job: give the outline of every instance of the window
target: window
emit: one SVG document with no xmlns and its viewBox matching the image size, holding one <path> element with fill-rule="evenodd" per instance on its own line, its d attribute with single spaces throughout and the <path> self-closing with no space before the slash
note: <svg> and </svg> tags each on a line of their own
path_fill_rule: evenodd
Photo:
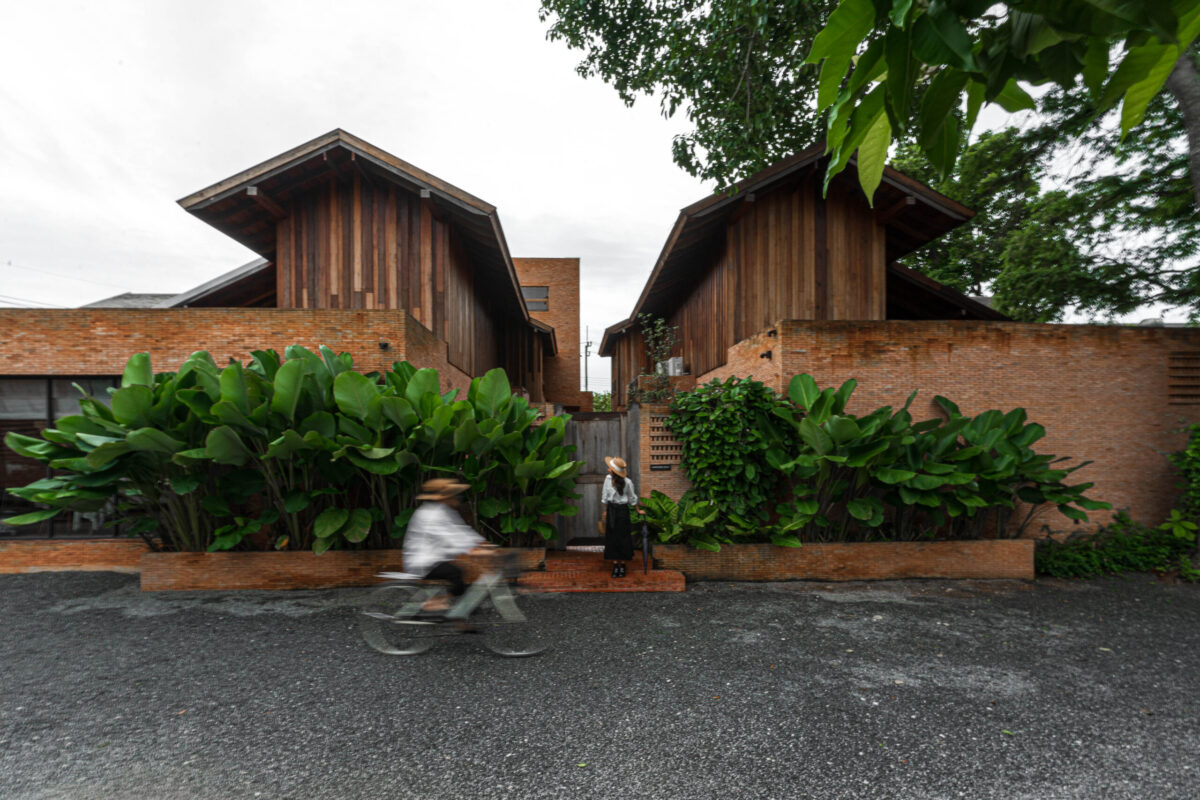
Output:
<svg viewBox="0 0 1200 800">
<path fill-rule="evenodd" d="M 548 311 L 548 286 L 523 286 L 521 289 L 524 300 L 525 299 L 527 308 L 531 311 Z"/>
</svg>

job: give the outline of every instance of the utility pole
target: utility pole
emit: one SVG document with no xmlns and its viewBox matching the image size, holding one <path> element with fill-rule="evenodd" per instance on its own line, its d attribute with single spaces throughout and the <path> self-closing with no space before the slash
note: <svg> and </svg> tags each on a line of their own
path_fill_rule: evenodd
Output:
<svg viewBox="0 0 1200 800">
<path fill-rule="evenodd" d="M 590 348 L 593 343 L 589 338 L 589 330 L 587 326 L 585 326 L 585 332 L 584 351 L 582 355 L 584 362 L 584 367 L 585 383 L 584 392 L 589 391 L 588 368 L 588 360 L 590 353 Z"/>
</svg>

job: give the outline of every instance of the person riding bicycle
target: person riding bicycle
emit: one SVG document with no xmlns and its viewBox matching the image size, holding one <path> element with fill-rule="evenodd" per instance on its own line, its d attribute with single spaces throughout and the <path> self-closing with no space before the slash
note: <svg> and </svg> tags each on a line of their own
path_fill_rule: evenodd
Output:
<svg viewBox="0 0 1200 800">
<path fill-rule="evenodd" d="M 416 499 L 424 501 L 413 514 L 406 529 L 403 550 L 404 569 L 411 574 L 450 582 L 449 593 L 456 598 L 461 597 L 466 589 L 462 569 L 453 562 L 459 556 L 470 553 L 480 555 L 490 552 L 494 547 L 486 544 L 483 538 L 465 523 L 458 511 L 457 495 L 471 487 L 450 479 L 437 478 L 426 481 Z M 442 592 L 423 607 L 424 612 L 439 613 L 448 610 L 451 599 Z"/>
</svg>

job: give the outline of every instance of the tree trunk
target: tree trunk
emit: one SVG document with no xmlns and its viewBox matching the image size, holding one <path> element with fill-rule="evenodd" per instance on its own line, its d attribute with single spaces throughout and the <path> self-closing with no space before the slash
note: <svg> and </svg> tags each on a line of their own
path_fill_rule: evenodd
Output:
<svg viewBox="0 0 1200 800">
<path fill-rule="evenodd" d="M 1189 169 L 1198 211 L 1200 211 L 1200 78 L 1194 58 L 1189 52 L 1184 52 L 1177 61 L 1165 85 L 1178 104 L 1183 117 L 1189 152 Z"/>
</svg>

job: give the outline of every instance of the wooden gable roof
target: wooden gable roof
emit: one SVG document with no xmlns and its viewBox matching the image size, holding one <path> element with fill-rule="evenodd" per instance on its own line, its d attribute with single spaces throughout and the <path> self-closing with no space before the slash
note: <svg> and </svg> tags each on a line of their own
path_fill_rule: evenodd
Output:
<svg viewBox="0 0 1200 800">
<path fill-rule="evenodd" d="M 828 161 L 823 144 L 817 144 L 779 162 L 737 183 L 728 190 L 715 193 L 681 210 L 632 312 L 628 318 L 606 329 L 600 347 L 600 356 L 612 356 L 614 344 L 613 338 L 631 327 L 641 313 L 662 314 L 669 309 L 679 287 L 690 285 L 697 279 L 696 270 L 705 268 L 709 263 L 701 255 L 710 251 L 714 242 L 724 235 L 731 218 L 745 202 L 753 201 L 755 194 L 765 192 L 810 173 L 823 176 Z M 886 260 L 890 264 L 974 217 L 972 210 L 890 167 L 886 167 L 874 200 L 874 216 L 886 228 Z M 939 286 L 938 297 L 945 302 L 955 297 L 974 311 L 985 309 L 990 318 L 1003 316 L 951 289 L 926 278 L 925 282 Z M 850 166 L 834 178 L 834 184 L 857 183 L 856 161 L 852 159 Z M 922 284 L 909 277 L 910 270 L 895 274 L 908 284 Z M 889 282 L 894 272 L 889 266 Z"/>
<path fill-rule="evenodd" d="M 334 130 L 177 201 L 183 208 L 272 262 L 276 260 L 276 223 L 286 215 L 284 206 L 291 198 L 312 189 L 332 178 L 359 172 L 390 182 L 430 200 L 439 214 L 450 221 L 460 233 L 464 248 L 472 261 L 511 288 L 514 307 L 527 323 L 531 319 L 524 303 L 501 224 L 495 207 L 343 130 Z"/>
</svg>

